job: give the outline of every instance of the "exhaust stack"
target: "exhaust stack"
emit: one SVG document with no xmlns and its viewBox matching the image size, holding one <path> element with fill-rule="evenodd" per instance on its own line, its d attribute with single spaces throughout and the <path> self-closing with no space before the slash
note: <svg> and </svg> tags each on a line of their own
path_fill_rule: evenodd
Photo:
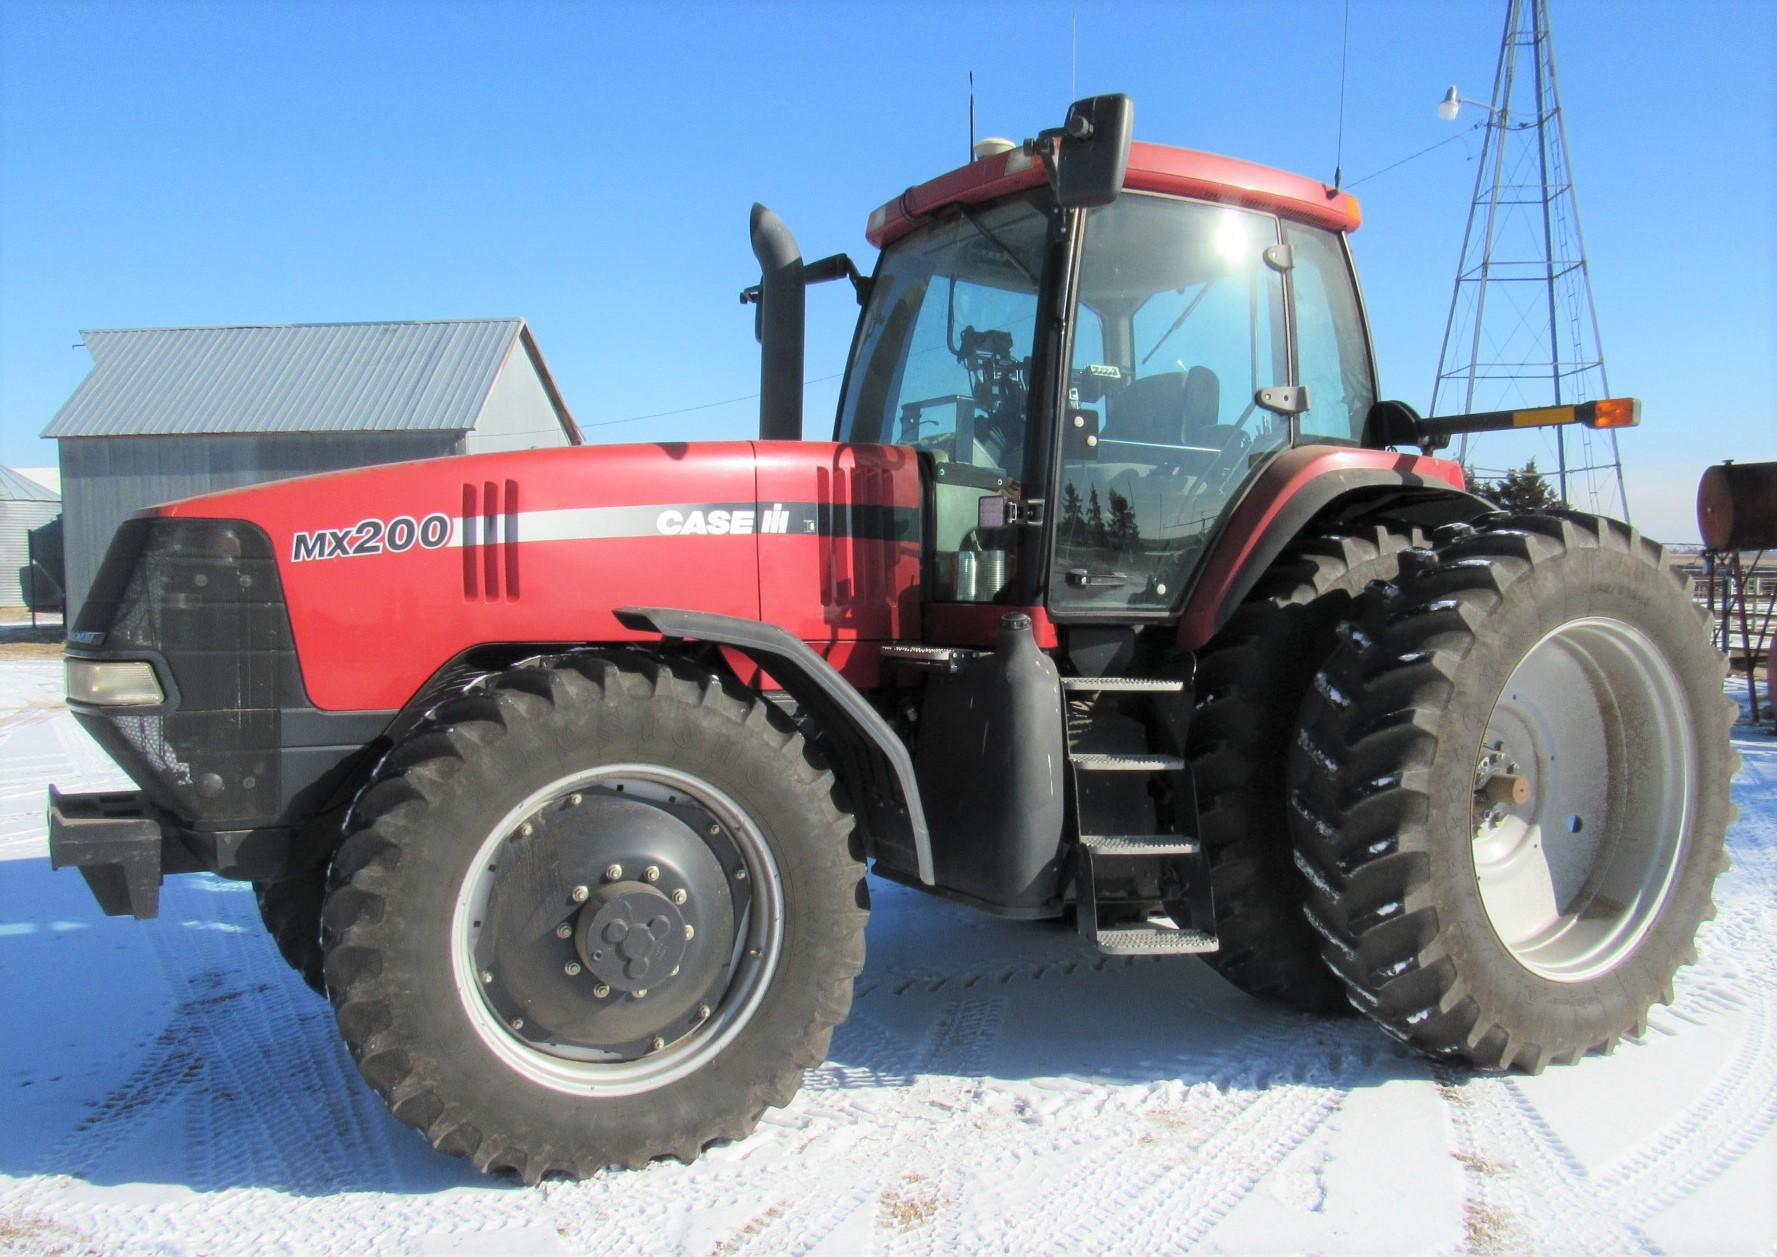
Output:
<svg viewBox="0 0 1777 1257">
<path fill-rule="evenodd" d="M 806 291 L 805 269 L 797 242 L 783 221 L 764 205 L 755 203 L 750 214 L 750 243 L 761 268 L 756 335 L 761 344 L 760 440 L 800 440 L 802 436 L 802 408 Z"/>
</svg>

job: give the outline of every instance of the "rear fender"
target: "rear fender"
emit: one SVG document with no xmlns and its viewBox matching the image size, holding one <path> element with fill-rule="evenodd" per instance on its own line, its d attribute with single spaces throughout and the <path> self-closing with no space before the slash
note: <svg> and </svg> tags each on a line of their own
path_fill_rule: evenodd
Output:
<svg viewBox="0 0 1777 1257">
<path fill-rule="evenodd" d="M 1186 650 L 1199 650 L 1215 635 L 1291 541 L 1316 525 L 1367 518 L 1395 519 L 1428 527 L 1475 518 L 1498 508 L 1468 492 L 1460 464 L 1420 455 L 1344 447 L 1304 446 L 1288 450 L 1268 463 L 1242 494 L 1212 546 L 1181 614 L 1178 643 Z"/>
</svg>

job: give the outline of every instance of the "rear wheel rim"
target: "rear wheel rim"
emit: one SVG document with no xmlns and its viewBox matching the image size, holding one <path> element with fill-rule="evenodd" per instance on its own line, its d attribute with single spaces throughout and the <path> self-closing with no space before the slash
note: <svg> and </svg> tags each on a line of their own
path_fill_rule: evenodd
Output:
<svg viewBox="0 0 1777 1257">
<path fill-rule="evenodd" d="M 584 770 L 556 780 L 526 796 L 491 828 L 464 875 L 449 925 L 452 977 L 459 1001 L 477 1038 L 505 1065 L 530 1082 L 567 1094 L 615 1096 L 651 1091 L 696 1073 L 729 1047 L 758 1012 L 781 957 L 784 931 L 784 892 L 777 864 L 759 826 L 733 798 L 701 777 L 662 765 L 625 763 Z M 589 1059 L 580 1051 L 556 1051 L 528 1040 L 510 1022 L 510 1011 L 495 1008 L 485 992 L 483 923 L 496 882 L 501 852 L 510 843 L 524 841 L 528 824 L 585 791 L 612 790 L 643 800 L 692 805 L 720 827 L 739 854 L 748 886 L 747 909 L 734 921 L 730 978 L 689 1032 L 631 1059 Z M 581 973 L 589 998 L 596 979 L 592 973 Z M 566 901 L 558 910 L 570 921 L 575 907 Z"/>
<path fill-rule="evenodd" d="M 1646 634 L 1619 619 L 1588 617 L 1566 622 L 1543 637 L 1521 660 L 1499 695 L 1476 759 L 1472 855 L 1480 897 L 1495 933 L 1519 964 L 1546 980 L 1567 983 L 1591 981 L 1617 969 L 1637 950 L 1671 895 L 1696 803 L 1697 770 L 1693 718 L 1672 665 Z M 1522 804 L 1499 800 L 1519 777 L 1528 781 L 1530 797 Z"/>
</svg>

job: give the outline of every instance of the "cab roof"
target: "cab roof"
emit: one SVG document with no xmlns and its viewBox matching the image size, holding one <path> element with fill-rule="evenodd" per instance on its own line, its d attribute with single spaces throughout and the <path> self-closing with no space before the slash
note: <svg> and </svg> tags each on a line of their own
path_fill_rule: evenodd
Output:
<svg viewBox="0 0 1777 1257">
<path fill-rule="evenodd" d="M 1348 233 L 1361 225 L 1361 210 L 1357 199 L 1318 181 L 1238 159 L 1210 153 L 1134 142 L 1123 187 L 1129 190 L 1155 192 L 1269 211 L 1290 219 Z M 1047 177 L 1041 161 L 1018 148 L 985 158 L 908 189 L 870 214 L 865 235 L 879 249 L 904 235 L 948 205 L 984 203 L 1021 190 L 1044 185 Z"/>
</svg>

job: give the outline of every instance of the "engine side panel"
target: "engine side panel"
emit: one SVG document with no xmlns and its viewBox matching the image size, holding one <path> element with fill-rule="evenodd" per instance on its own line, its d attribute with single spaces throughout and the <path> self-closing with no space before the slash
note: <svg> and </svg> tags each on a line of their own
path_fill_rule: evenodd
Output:
<svg viewBox="0 0 1777 1257">
<path fill-rule="evenodd" d="M 792 511 L 788 530 L 758 535 L 760 617 L 808 643 L 856 686 L 869 688 L 878 682 L 880 645 L 887 642 L 921 640 L 922 500 L 918 456 L 905 446 L 762 442 L 758 446 L 758 498 L 762 509 Z"/>
<path fill-rule="evenodd" d="M 313 704 L 325 710 L 399 708 L 448 660 L 478 643 L 622 641 L 648 636 L 620 625 L 611 611 L 621 605 L 677 605 L 750 619 L 758 616 L 757 527 L 752 443 L 564 448 L 399 464 L 210 495 L 158 509 L 161 514 L 190 517 L 232 516 L 254 520 L 270 537 L 279 565 L 305 687 Z"/>
<path fill-rule="evenodd" d="M 332 711 L 400 708 L 448 661 L 478 644 L 624 642 L 651 636 L 621 624 L 612 611 L 626 605 L 670 607 L 778 624 L 811 645 L 858 686 L 877 682 L 877 647 L 918 633 L 921 532 L 917 456 L 899 447 L 738 442 L 565 448 L 399 464 L 265 485 L 192 499 L 149 512 L 167 517 L 250 519 L 268 534 L 278 563 L 305 690 L 317 708 Z"/>
</svg>

